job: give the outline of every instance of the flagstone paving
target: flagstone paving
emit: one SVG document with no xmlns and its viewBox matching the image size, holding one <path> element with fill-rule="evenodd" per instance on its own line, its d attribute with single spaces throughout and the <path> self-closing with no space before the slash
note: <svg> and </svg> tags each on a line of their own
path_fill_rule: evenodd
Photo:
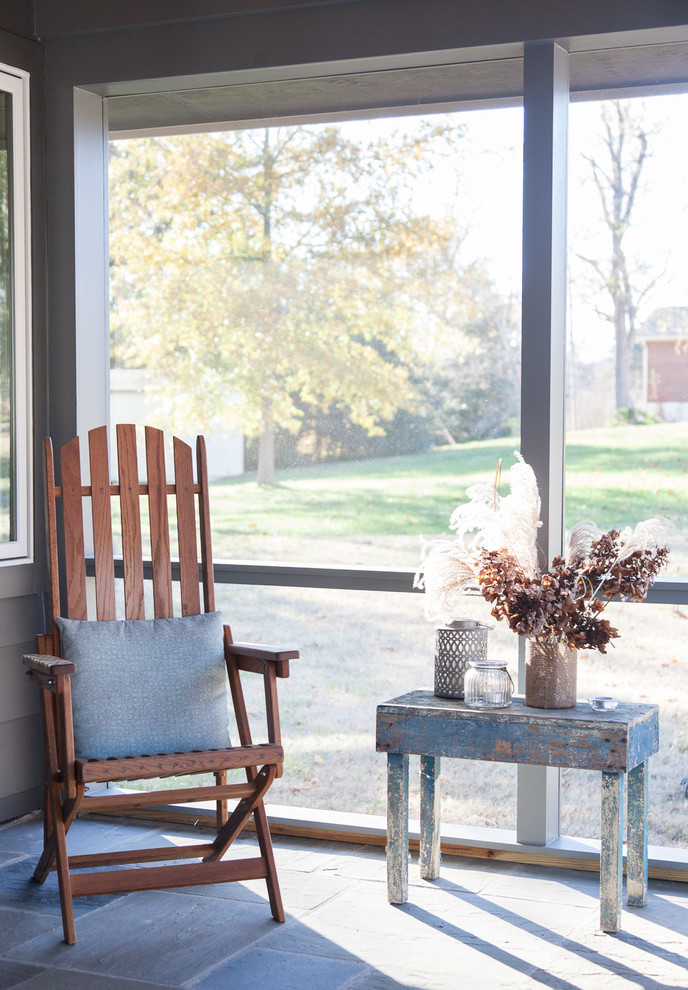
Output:
<svg viewBox="0 0 688 990">
<path fill-rule="evenodd" d="M 0 990 L 144 990 L 155 987 L 218 990 L 479 990 L 486 988 L 550 987 L 559 990 L 616 990 L 623 987 L 659 990 L 688 987 L 688 884 L 651 880 L 647 907 L 623 910 L 622 931 L 610 936 L 599 932 L 599 877 L 594 873 L 452 857 L 443 859 L 441 879 L 431 883 L 419 879 L 417 860 L 412 857 L 408 903 L 397 907 L 387 904 L 384 850 L 376 847 L 280 837 L 275 842 L 287 920 L 282 926 L 271 919 L 263 881 L 76 899 L 77 945 L 63 943 L 57 885 L 54 874 L 40 887 L 29 880 L 41 846 L 42 826 L 34 816 L 0 828 Z M 101 846 L 176 844 L 190 833 L 186 828 L 145 823 L 80 820 L 73 826 L 74 851 L 83 852 Z M 251 837 L 239 840 L 234 856 L 254 844 Z"/>
</svg>

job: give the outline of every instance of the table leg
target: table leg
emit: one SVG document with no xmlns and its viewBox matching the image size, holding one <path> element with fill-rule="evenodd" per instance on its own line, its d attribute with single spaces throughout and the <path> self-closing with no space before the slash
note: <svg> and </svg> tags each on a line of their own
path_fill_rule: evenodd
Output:
<svg viewBox="0 0 688 990">
<path fill-rule="evenodd" d="M 439 784 L 440 758 L 436 756 L 422 755 L 420 759 L 420 877 L 427 880 L 436 880 L 440 873 L 440 789 Z"/>
<path fill-rule="evenodd" d="M 628 773 L 628 834 L 627 857 L 627 903 L 631 906 L 644 906 L 647 901 L 648 866 L 647 847 L 648 792 L 647 781 L 648 761 L 644 761 Z"/>
<path fill-rule="evenodd" d="M 619 772 L 610 772 L 602 771 L 601 843 L 600 868 L 600 927 L 603 932 L 614 932 L 618 930 L 621 914 L 621 902 L 623 867 L 623 774 Z"/>
<path fill-rule="evenodd" d="M 387 871 L 388 901 L 393 904 L 400 904 L 406 902 L 408 895 L 408 788 L 409 758 L 407 754 L 388 753 L 387 776 Z"/>
</svg>

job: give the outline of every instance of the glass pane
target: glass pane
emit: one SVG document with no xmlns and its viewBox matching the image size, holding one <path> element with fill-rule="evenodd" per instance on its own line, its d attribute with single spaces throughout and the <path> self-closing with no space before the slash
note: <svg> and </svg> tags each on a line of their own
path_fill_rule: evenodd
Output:
<svg viewBox="0 0 688 990">
<path fill-rule="evenodd" d="M 270 787 L 271 805 L 385 816 L 386 812 L 386 758 L 375 749 L 376 705 L 417 688 L 433 688 L 435 630 L 425 619 L 421 594 L 374 594 L 365 592 L 216 585 L 216 603 L 237 642 L 267 642 L 283 648 L 299 647 L 301 657 L 291 663 L 289 679 L 279 683 L 280 716 L 285 754 L 285 774 Z M 516 766 L 447 759 L 442 762 L 442 819 L 444 823 L 516 829 Z M 489 632 L 489 656 L 506 660 L 514 682 L 518 674 L 517 638 L 499 622 Z M 265 726 L 263 678 L 244 674 L 243 683 L 254 738 L 261 738 L 261 726 Z M 488 606 L 480 597 L 466 596 L 464 614 L 490 624 Z M 415 758 L 410 777 L 410 816 L 419 818 L 419 766 Z M 129 787 L 145 790 L 169 787 L 166 780 L 128 782 Z M 151 588 L 147 586 L 147 614 L 151 614 Z M 230 738 L 239 736 L 231 720 Z"/>
<path fill-rule="evenodd" d="M 375 750 L 376 705 L 417 688 L 432 688 L 434 672 L 434 629 L 423 617 L 423 595 L 381 594 L 303 589 L 275 589 L 225 586 L 217 589 L 219 603 L 237 641 L 262 641 L 286 646 L 299 644 L 302 656 L 291 664 L 290 678 L 280 684 L 280 705 L 285 753 L 285 775 L 271 787 L 271 802 L 275 804 L 363 814 L 386 815 L 386 758 Z M 516 828 L 516 766 L 447 759 L 442 762 L 442 821 L 448 823 Z M 489 634 L 489 655 L 506 659 L 514 681 L 517 673 L 517 638 L 496 624 Z M 262 682 L 256 677 L 247 679 L 252 717 L 262 710 Z M 491 623 L 486 603 L 478 597 L 466 599 L 466 615 Z M 418 819 L 419 776 L 416 760 L 410 775 L 410 817 Z"/>
<path fill-rule="evenodd" d="M 688 672 L 684 663 L 686 611 L 678 606 L 610 603 L 606 610 L 609 620 L 622 634 L 605 655 L 590 650 L 579 652 L 578 693 L 581 699 L 593 696 L 614 696 L 626 701 L 659 705 L 660 721 L 660 751 L 649 759 L 649 800 L 648 841 L 652 845 L 686 847 L 688 836 L 683 779 L 688 775 Z M 600 774 L 581 770 L 563 770 L 562 775 L 562 835 L 600 838 Z"/>
<path fill-rule="evenodd" d="M 216 557 L 413 567 L 419 562 L 420 537 L 442 534 L 467 485 L 493 472 L 499 456 L 513 452 L 519 431 L 522 110 L 506 110 L 115 141 L 111 145 L 112 373 L 112 422 L 147 421 L 185 433 L 201 430 L 209 439 Z"/>
<path fill-rule="evenodd" d="M 688 179 L 681 155 L 688 95 L 584 103 L 571 106 L 570 147 L 570 321 L 568 341 L 567 455 L 566 525 L 590 517 L 603 529 L 620 528 L 654 516 L 666 516 L 676 524 L 667 576 L 688 574 L 688 535 L 685 508 L 688 491 L 688 296 L 688 247 L 684 234 L 688 213 Z"/>
<path fill-rule="evenodd" d="M 15 436 L 13 419 L 14 389 L 14 356 L 13 352 L 14 338 L 12 292 L 12 223 L 10 198 L 11 178 L 11 95 L 0 91 L 0 543 L 16 539 L 15 473 L 16 467 Z"/>
</svg>

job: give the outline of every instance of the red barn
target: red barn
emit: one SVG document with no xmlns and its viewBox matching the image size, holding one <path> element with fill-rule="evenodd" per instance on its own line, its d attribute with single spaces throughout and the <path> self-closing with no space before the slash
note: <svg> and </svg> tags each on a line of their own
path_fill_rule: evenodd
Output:
<svg viewBox="0 0 688 990">
<path fill-rule="evenodd" d="M 655 311 L 645 325 L 640 339 L 643 345 L 643 395 L 648 411 L 653 412 L 670 421 L 688 419 L 688 307 L 667 307 Z"/>
</svg>

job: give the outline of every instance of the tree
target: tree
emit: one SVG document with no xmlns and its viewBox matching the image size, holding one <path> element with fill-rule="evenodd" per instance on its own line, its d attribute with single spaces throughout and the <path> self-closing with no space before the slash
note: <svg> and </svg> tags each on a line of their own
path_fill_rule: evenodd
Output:
<svg viewBox="0 0 688 990">
<path fill-rule="evenodd" d="M 613 325 L 615 345 L 615 400 L 617 409 L 632 411 L 631 370 L 633 346 L 636 334 L 638 309 L 660 276 L 648 277 L 648 266 L 632 258 L 627 249 L 626 236 L 632 225 L 633 215 L 642 186 L 641 179 L 649 155 L 652 132 L 645 123 L 642 112 L 634 111 L 629 102 L 612 101 L 601 105 L 602 145 L 600 155 L 583 155 L 589 165 L 593 181 L 599 196 L 603 221 L 611 239 L 610 253 L 606 259 L 591 258 L 582 254 L 577 255 L 593 271 L 597 285 L 607 296 L 612 309 L 597 309 L 597 314 Z"/>
<path fill-rule="evenodd" d="M 462 346 L 433 375 L 430 401 L 435 408 L 436 430 L 454 443 L 503 436 L 517 431 L 520 390 L 520 365 L 519 361 L 520 339 L 515 304 L 495 297 L 491 300 L 487 296 L 484 311 L 465 327 L 461 338 Z"/>
<path fill-rule="evenodd" d="M 373 434 L 382 430 L 380 422 L 416 400 L 407 365 L 413 351 L 415 305 L 409 271 L 428 243 L 455 235 L 448 222 L 414 209 L 415 180 L 428 173 L 438 157 L 455 151 L 461 129 L 431 124 L 410 135 L 366 141 L 347 140 L 337 128 L 286 128 L 134 141 L 114 148 L 111 161 L 112 329 L 120 357 L 158 371 L 173 398 L 177 421 L 211 423 L 220 417 L 237 422 L 248 436 L 260 435 L 259 482 L 272 482 L 274 427 L 299 428 L 299 400 L 323 408 L 346 407 L 351 420 Z"/>
</svg>

